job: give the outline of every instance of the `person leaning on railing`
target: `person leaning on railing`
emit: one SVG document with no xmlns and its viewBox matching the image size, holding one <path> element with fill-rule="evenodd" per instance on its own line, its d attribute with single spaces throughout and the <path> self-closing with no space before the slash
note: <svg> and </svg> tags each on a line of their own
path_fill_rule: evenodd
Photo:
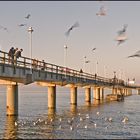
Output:
<svg viewBox="0 0 140 140">
<path fill-rule="evenodd" d="M 44 60 L 43 59 L 41 65 L 42 63 L 41 67 L 41 70 L 45 70 L 46 65 Z"/>
<path fill-rule="evenodd" d="M 33 59 L 32 62 L 32 67 L 36 69 L 38 65 L 38 60 L 37 59 Z"/>
<path fill-rule="evenodd" d="M 21 57 L 21 52 L 24 50 L 22 49 L 18 50 L 17 50 L 14 55 L 14 60 L 15 64 L 14 62 L 15 66 L 17 63 L 17 58 Z"/>
</svg>

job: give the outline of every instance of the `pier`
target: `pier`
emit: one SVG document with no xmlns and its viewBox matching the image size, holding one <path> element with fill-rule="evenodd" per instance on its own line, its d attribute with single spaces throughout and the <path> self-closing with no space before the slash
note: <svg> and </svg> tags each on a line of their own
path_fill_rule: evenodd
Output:
<svg viewBox="0 0 140 140">
<path fill-rule="evenodd" d="M 70 104 L 75 106 L 78 104 L 77 99 L 77 92 L 78 87 L 81 87 L 85 89 L 85 102 L 91 102 L 91 91 L 92 89 L 94 95 L 93 96 L 94 100 L 103 100 L 104 98 L 104 89 L 107 88 L 112 89 L 112 94 L 116 95 L 120 95 L 127 96 L 132 95 L 132 89 L 136 89 L 138 90 L 138 94 L 140 94 L 140 87 L 139 87 L 135 85 L 131 85 L 126 82 L 123 80 L 116 77 L 111 78 L 107 78 L 83 72 L 81 73 L 80 71 L 65 67 L 53 64 L 48 63 L 34 59 L 31 59 L 27 57 L 21 57 L 17 60 L 13 60 L 13 61 L 9 63 L 9 59 L 8 54 L 7 52 L 0 51 L 0 85 L 6 85 L 7 87 L 7 115 L 18 115 L 18 85 L 21 84 L 27 85 L 33 83 L 35 83 L 40 86 L 44 86 L 48 87 L 48 109 L 55 109 L 56 107 L 56 96 L 57 92 L 56 90 L 56 86 L 65 86 L 70 88 Z"/>
</svg>

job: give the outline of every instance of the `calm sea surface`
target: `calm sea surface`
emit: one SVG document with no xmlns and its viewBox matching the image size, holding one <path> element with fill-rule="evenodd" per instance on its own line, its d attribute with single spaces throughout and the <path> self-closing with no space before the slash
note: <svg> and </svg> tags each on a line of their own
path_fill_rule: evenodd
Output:
<svg viewBox="0 0 140 140">
<path fill-rule="evenodd" d="M 56 110 L 54 114 L 52 110 L 47 110 L 47 88 L 41 87 L 43 88 L 26 88 L 26 86 L 19 86 L 19 117 L 6 117 L 6 87 L 0 87 L 0 139 L 18 139 L 16 138 L 23 139 L 117 139 L 140 139 L 140 95 L 136 95 L 134 90 L 134 95 L 126 97 L 123 102 L 98 102 L 93 100 L 93 93 L 92 96 L 92 100 L 91 104 L 86 104 L 84 100 L 85 98 L 84 89 L 78 89 L 78 100 L 77 98 L 78 103 L 77 107 L 70 105 L 70 92 L 68 88 L 57 88 L 57 92 L 56 99 L 57 97 L 56 106 Z M 105 90 L 105 94 L 110 93 L 112 90 Z M 124 123 L 124 117 L 126 121 Z"/>
</svg>

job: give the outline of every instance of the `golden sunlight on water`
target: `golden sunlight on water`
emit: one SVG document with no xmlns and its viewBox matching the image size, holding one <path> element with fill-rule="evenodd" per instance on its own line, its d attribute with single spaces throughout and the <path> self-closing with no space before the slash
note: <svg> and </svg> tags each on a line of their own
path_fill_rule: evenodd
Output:
<svg viewBox="0 0 140 140">
<path fill-rule="evenodd" d="M 139 108 L 140 104 L 139 99 L 140 101 L 140 96 L 135 94 L 131 96 L 126 97 L 123 102 L 106 102 L 103 100 L 98 101 L 92 99 L 91 103 L 84 102 L 84 96 L 83 92 L 79 92 L 78 98 L 78 102 L 77 106 L 73 105 L 70 105 L 69 93 L 68 91 L 62 92 L 57 93 L 57 106 L 56 110 L 52 109 L 47 109 L 47 96 L 45 92 L 40 91 L 37 93 L 27 92 L 21 92 L 19 96 L 20 100 L 19 109 L 19 117 L 9 116 L 5 116 L 4 105 L 0 102 L 1 106 L 0 109 L 3 114 L 0 119 L 0 138 L 3 139 L 19 139 L 17 138 L 24 139 L 85 139 L 108 138 L 106 139 L 121 138 L 140 138 L 139 130 L 140 126 L 140 113 Z M 1 92 L 1 99 L 0 101 L 5 99 L 5 94 Z"/>
</svg>

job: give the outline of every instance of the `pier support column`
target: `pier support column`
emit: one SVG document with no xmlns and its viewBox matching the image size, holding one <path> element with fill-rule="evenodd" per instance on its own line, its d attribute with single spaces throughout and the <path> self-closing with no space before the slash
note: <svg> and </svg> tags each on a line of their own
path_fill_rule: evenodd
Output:
<svg viewBox="0 0 140 140">
<path fill-rule="evenodd" d="M 17 116 L 15 115 L 18 115 L 18 85 L 7 85 L 7 116 L 13 115 Z"/>
<path fill-rule="evenodd" d="M 140 89 L 138 89 L 137 92 L 138 95 L 140 95 Z"/>
<path fill-rule="evenodd" d="M 100 100 L 100 87 L 94 87 L 93 91 L 94 90 L 93 94 L 94 92 L 94 97 L 93 95 L 94 99 L 99 100 Z"/>
<path fill-rule="evenodd" d="M 115 94 L 115 88 L 112 88 L 112 94 Z"/>
<path fill-rule="evenodd" d="M 120 88 L 120 94 L 124 95 L 123 94 L 123 90 L 124 89 Z"/>
<path fill-rule="evenodd" d="M 125 96 L 129 95 L 128 94 L 128 89 L 125 89 Z"/>
<path fill-rule="evenodd" d="M 123 88 L 123 94 L 125 97 L 125 88 Z"/>
<path fill-rule="evenodd" d="M 56 86 L 48 86 L 48 108 L 51 109 L 55 109 L 56 107 Z"/>
<path fill-rule="evenodd" d="M 104 88 L 100 88 L 100 99 L 104 99 Z"/>
<path fill-rule="evenodd" d="M 91 88 L 85 88 L 85 102 L 91 102 Z"/>
<path fill-rule="evenodd" d="M 70 94 L 71 102 L 69 102 L 73 105 L 77 105 L 77 87 L 72 86 L 70 89 L 71 95 Z"/>
<path fill-rule="evenodd" d="M 132 95 L 132 89 L 128 89 L 128 96 Z"/>
<path fill-rule="evenodd" d="M 112 90 L 112 94 L 117 94 L 117 88 L 113 88 Z"/>
</svg>

